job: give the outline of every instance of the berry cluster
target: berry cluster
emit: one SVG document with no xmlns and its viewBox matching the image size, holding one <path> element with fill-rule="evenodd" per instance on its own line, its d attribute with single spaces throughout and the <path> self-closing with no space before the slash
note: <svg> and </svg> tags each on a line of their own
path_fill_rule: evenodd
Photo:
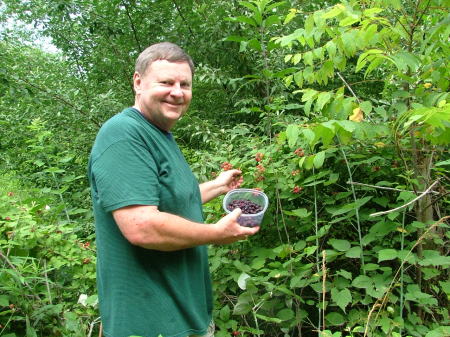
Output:
<svg viewBox="0 0 450 337">
<path fill-rule="evenodd" d="M 298 148 L 294 151 L 294 155 L 295 154 L 300 157 L 303 157 L 305 154 L 303 148 L 300 147 Z"/>
<path fill-rule="evenodd" d="M 256 214 L 262 211 L 263 209 L 261 206 L 249 200 L 245 199 L 236 199 L 238 200 L 234 200 L 228 204 L 227 208 L 231 211 L 235 209 L 235 208 L 239 208 L 241 209 L 243 214 Z"/>
<path fill-rule="evenodd" d="M 233 167 L 234 166 L 230 163 L 228 162 L 224 162 L 221 164 L 221 168 L 226 171 L 232 169 Z"/>
<path fill-rule="evenodd" d="M 295 186 L 292 191 L 295 195 L 296 194 L 300 193 L 303 189 L 303 187 Z"/>
</svg>

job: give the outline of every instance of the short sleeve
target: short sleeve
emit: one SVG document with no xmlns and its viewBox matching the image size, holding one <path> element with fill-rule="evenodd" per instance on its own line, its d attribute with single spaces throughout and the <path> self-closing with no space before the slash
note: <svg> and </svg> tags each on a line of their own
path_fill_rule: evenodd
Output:
<svg viewBox="0 0 450 337">
<path fill-rule="evenodd" d="M 121 140 L 111 145 L 93 161 L 91 169 L 96 192 L 97 201 L 105 211 L 109 212 L 126 206 L 135 205 L 159 205 L 159 182 L 157 165 L 153 154 L 146 147 L 139 143 L 125 140 Z"/>
</svg>

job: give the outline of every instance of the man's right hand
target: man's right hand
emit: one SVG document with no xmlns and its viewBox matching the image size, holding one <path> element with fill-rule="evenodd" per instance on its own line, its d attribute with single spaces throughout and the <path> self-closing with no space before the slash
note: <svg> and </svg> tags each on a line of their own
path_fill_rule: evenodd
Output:
<svg viewBox="0 0 450 337">
<path fill-rule="evenodd" d="M 220 232 L 222 233 L 221 238 L 214 242 L 216 244 L 228 244 L 242 240 L 248 239 L 246 237 L 253 235 L 259 231 L 260 227 L 245 227 L 240 225 L 237 221 L 242 212 L 238 207 L 230 213 L 225 216 L 216 223 Z"/>
</svg>

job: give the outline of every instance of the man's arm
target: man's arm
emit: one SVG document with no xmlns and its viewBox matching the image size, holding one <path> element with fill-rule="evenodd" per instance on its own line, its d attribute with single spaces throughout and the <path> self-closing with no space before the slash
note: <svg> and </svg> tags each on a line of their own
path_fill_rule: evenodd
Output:
<svg viewBox="0 0 450 337">
<path fill-rule="evenodd" d="M 243 180 L 240 170 L 235 169 L 227 171 L 221 172 L 217 178 L 213 180 L 203 183 L 199 185 L 202 201 L 203 205 L 204 204 L 218 196 L 224 194 L 233 189 L 238 188 L 241 184 Z"/>
<path fill-rule="evenodd" d="M 259 227 L 250 228 L 241 226 L 237 223 L 237 219 L 241 213 L 240 209 L 235 210 L 221 219 L 215 224 L 205 224 L 193 222 L 173 214 L 159 211 L 156 206 L 133 205 L 113 211 L 113 216 L 122 233 L 130 243 L 144 248 L 165 251 L 173 251 L 206 244 L 227 244 L 248 238 L 247 236 L 255 234 L 259 229 Z"/>
</svg>

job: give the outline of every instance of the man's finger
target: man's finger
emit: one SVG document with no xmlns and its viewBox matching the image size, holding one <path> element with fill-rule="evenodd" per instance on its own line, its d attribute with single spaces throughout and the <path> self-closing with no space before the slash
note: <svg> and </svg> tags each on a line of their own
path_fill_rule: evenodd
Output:
<svg viewBox="0 0 450 337">
<path fill-rule="evenodd" d="M 229 215 L 235 220 L 237 220 L 242 213 L 242 210 L 239 208 L 235 208 Z"/>
</svg>

